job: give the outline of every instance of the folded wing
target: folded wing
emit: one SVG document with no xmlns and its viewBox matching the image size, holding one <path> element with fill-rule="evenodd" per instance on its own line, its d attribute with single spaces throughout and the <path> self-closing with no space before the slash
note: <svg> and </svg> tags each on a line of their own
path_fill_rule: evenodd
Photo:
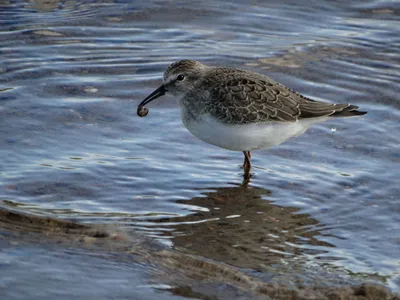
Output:
<svg viewBox="0 0 400 300">
<path fill-rule="evenodd" d="M 312 100 L 299 94 L 267 77 L 254 73 L 245 71 L 239 72 L 236 69 L 231 76 L 227 72 L 226 68 L 223 73 L 227 80 L 216 80 L 213 82 L 224 82 L 216 86 L 209 85 L 210 100 L 207 104 L 207 110 L 216 118 L 226 123 L 239 124 L 243 124 L 257 122 L 279 121 L 284 122 L 294 122 L 300 119 L 309 118 L 314 118 L 327 116 L 340 117 L 362 115 L 366 113 L 358 111 L 358 107 L 350 104 L 334 104 Z M 216 75 L 218 78 L 218 71 Z"/>
</svg>

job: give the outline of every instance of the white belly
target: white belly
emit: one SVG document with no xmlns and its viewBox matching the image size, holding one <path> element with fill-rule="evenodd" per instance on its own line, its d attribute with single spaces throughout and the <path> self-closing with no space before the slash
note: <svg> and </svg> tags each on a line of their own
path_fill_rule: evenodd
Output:
<svg viewBox="0 0 400 300">
<path fill-rule="evenodd" d="M 292 137 L 303 133 L 313 124 L 323 119 L 314 120 L 316 119 L 301 120 L 296 122 L 286 123 L 275 122 L 267 123 L 261 123 L 238 125 L 224 124 L 209 115 L 205 115 L 195 120 L 189 119 L 182 115 L 182 120 L 185 126 L 193 135 L 202 140 L 213 145 L 230 150 L 241 151 L 249 151 L 259 149 L 266 149 L 280 144 Z"/>
</svg>

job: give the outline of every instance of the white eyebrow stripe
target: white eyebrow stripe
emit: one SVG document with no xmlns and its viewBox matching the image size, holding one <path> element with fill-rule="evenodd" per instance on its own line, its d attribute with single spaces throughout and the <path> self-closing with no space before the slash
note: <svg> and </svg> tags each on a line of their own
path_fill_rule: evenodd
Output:
<svg viewBox="0 0 400 300">
<path fill-rule="evenodd" d="M 173 76 L 169 76 L 164 80 L 163 81 L 164 84 L 168 84 L 175 80 L 176 78 L 176 76 L 172 77 Z"/>
</svg>

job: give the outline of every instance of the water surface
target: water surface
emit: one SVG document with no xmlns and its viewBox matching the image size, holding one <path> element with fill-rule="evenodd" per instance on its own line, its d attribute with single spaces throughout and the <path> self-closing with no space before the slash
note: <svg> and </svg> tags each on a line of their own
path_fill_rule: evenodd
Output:
<svg viewBox="0 0 400 300">
<path fill-rule="evenodd" d="M 132 3 L 120 1 L 11 1 L 0 4 L 0 195 L 3 207 L 92 224 L 108 223 L 143 233 L 170 247 L 261 275 L 311 269 L 320 274 L 332 272 L 350 280 L 373 280 L 400 292 L 400 212 L 398 179 L 400 175 L 400 97 L 400 7 L 395 1 L 365 1 L 303 1 L 235 2 L 213 1 Z M 163 71 L 170 63 L 183 58 L 195 59 L 211 65 L 228 65 L 264 73 L 307 96 L 318 100 L 357 104 L 369 114 L 358 118 L 336 119 L 314 126 L 303 135 L 272 149 L 253 153 L 253 176 L 248 188 L 242 188 L 242 154 L 221 149 L 204 143 L 191 136 L 181 123 L 176 102 L 170 96 L 151 103 L 149 115 L 145 118 L 136 117 L 136 105 L 160 84 Z M 28 267 L 36 274 L 54 271 L 54 265 L 63 266 L 65 257 L 35 255 L 38 245 L 20 249 L 5 247 L 6 255 L 27 257 L 27 266 L 11 259 L 7 275 L 21 279 L 21 270 Z M 107 298 L 107 289 L 122 282 L 111 282 L 120 267 L 113 265 L 107 281 L 97 287 Z M 77 278 L 89 278 L 77 262 L 70 267 Z M 2 275 L 0 285 L 5 288 L 13 283 Z M 140 274 L 132 280 L 138 287 L 145 279 Z M 20 290 L 8 299 L 20 299 L 25 291 Z M 145 289 L 144 297 L 153 298 L 153 289 Z M 31 281 L 32 286 L 45 285 L 46 281 Z M 71 278 L 71 274 L 63 273 L 60 280 Z M 313 275 L 306 275 L 301 280 L 312 281 Z M 86 260 L 83 253 L 75 261 Z M 39 296 L 52 298 L 51 292 Z M 78 289 L 77 295 L 88 296 Z M 120 269 L 120 275 L 131 273 Z"/>
</svg>

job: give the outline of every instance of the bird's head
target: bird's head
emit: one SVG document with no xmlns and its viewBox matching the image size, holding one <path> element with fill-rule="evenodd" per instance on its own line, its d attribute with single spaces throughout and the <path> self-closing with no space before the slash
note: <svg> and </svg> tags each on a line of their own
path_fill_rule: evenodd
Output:
<svg viewBox="0 0 400 300">
<path fill-rule="evenodd" d="M 181 98 L 189 92 L 195 88 L 202 79 L 202 75 L 207 66 L 204 65 L 197 61 L 191 60 L 182 60 L 172 64 L 168 67 L 164 73 L 162 85 L 158 88 L 141 102 L 138 107 L 138 115 L 143 116 L 147 114 L 147 112 L 143 115 L 139 114 L 139 112 L 143 109 L 145 105 L 159 97 L 163 96 L 167 93 L 170 93 L 176 97 Z"/>
</svg>

